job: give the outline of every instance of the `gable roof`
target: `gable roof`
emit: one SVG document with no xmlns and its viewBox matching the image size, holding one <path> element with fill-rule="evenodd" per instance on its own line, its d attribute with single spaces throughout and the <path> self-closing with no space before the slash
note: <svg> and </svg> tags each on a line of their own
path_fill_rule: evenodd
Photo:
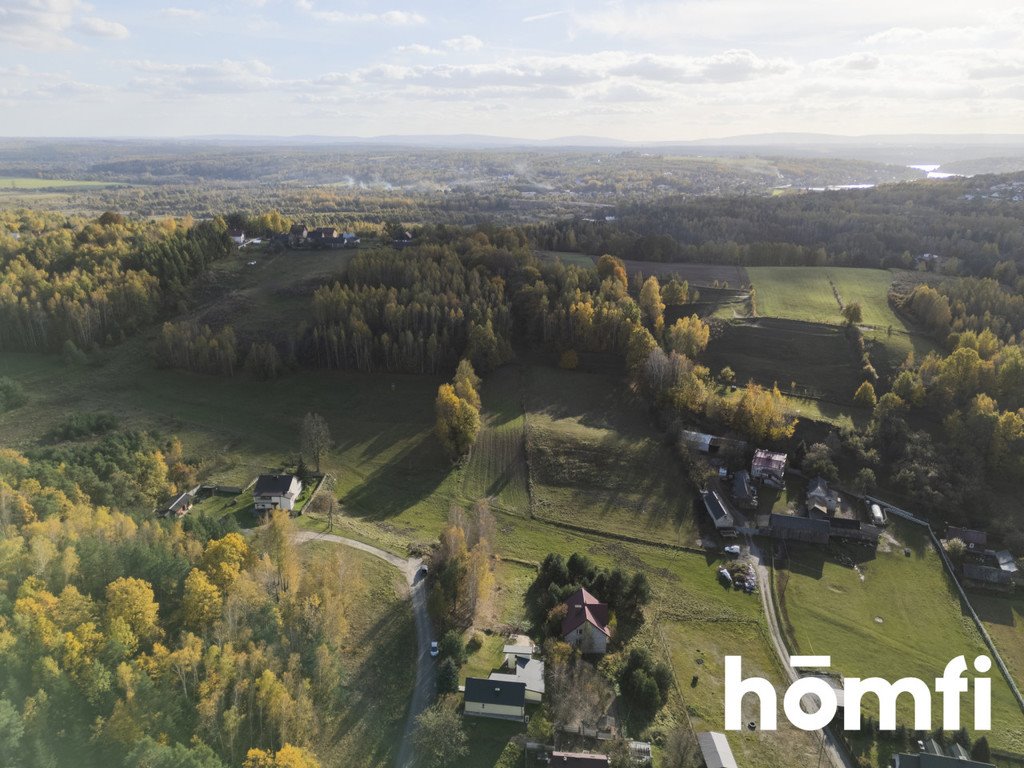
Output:
<svg viewBox="0 0 1024 768">
<path fill-rule="evenodd" d="M 609 759 L 606 755 L 590 753 L 582 753 L 556 752 L 551 753 L 551 765 L 563 768 L 597 768 L 609 765 Z"/>
<path fill-rule="evenodd" d="M 823 477 L 819 476 L 812 480 L 808 486 L 807 493 L 808 498 L 814 497 L 829 498 L 832 494 L 827 482 Z"/>
<path fill-rule="evenodd" d="M 191 499 L 191 493 L 188 490 L 175 497 L 165 504 L 163 510 L 169 513 L 175 513 L 187 506 Z"/>
<path fill-rule="evenodd" d="M 1011 553 L 1007 550 L 1003 550 L 995 553 L 995 556 L 999 564 L 1000 569 L 1009 573 L 1016 573 L 1018 569 L 1015 559 Z"/>
<path fill-rule="evenodd" d="M 717 492 L 713 491 L 702 491 L 701 495 L 706 509 L 717 529 L 734 527 L 735 522 L 731 514 L 726 508 L 721 498 Z"/>
<path fill-rule="evenodd" d="M 784 472 L 787 459 L 787 454 L 779 452 L 774 452 L 763 449 L 756 449 L 754 455 L 752 462 L 752 470 L 757 471 L 767 471 L 780 474 Z"/>
<path fill-rule="evenodd" d="M 525 701 L 526 685 L 521 682 L 475 678 L 467 678 L 465 682 L 464 700 L 468 702 L 518 707 L 525 707 Z"/>
<path fill-rule="evenodd" d="M 564 601 L 567 606 L 567 613 L 562 622 L 561 633 L 563 638 L 584 624 L 589 623 L 606 635 L 610 637 L 610 631 L 608 627 L 608 606 L 600 601 L 585 589 L 581 587 Z"/>
<path fill-rule="evenodd" d="M 698 743 L 707 768 L 739 768 L 733 755 L 727 739 L 723 733 L 713 732 L 697 733 Z"/>
<path fill-rule="evenodd" d="M 970 563 L 965 563 L 962 567 L 964 577 L 975 582 L 1005 585 L 1012 584 L 1012 577 L 1011 573 L 996 567 L 978 565 Z"/>
<path fill-rule="evenodd" d="M 745 470 L 741 470 L 735 473 L 733 481 L 732 490 L 733 496 L 739 499 L 752 500 L 756 495 L 752 486 L 749 472 Z"/>
<path fill-rule="evenodd" d="M 828 542 L 831 527 L 828 519 L 814 519 L 783 514 L 772 513 L 769 518 L 772 535 L 781 539 L 823 544 Z"/>
<path fill-rule="evenodd" d="M 254 496 L 279 496 L 287 495 L 291 489 L 293 482 L 298 480 L 294 475 L 286 474 L 277 475 L 270 474 L 259 475 L 253 490 Z"/>
</svg>

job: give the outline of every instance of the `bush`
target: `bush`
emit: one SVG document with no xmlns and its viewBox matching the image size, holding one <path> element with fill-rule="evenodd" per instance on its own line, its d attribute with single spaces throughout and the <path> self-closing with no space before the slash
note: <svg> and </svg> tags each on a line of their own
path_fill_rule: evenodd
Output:
<svg viewBox="0 0 1024 768">
<path fill-rule="evenodd" d="M 444 658 L 438 666 L 437 681 L 439 694 L 453 693 L 458 690 L 459 676 L 459 669 L 452 658 Z"/>
<path fill-rule="evenodd" d="M 459 632 L 455 630 L 449 630 L 442 638 L 439 644 L 439 658 L 452 660 L 459 667 L 466 662 L 466 650 Z"/>
<path fill-rule="evenodd" d="M 27 397 L 22 386 L 17 382 L 7 377 L 2 377 L 0 380 L 0 413 L 15 409 L 23 405 L 27 402 Z"/>
</svg>

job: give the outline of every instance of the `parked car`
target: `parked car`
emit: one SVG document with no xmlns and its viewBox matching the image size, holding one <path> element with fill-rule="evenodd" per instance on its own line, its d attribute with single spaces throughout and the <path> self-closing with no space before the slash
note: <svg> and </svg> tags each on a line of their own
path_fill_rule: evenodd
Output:
<svg viewBox="0 0 1024 768">
<path fill-rule="evenodd" d="M 437 657 L 439 653 L 438 641 L 431 641 L 430 646 L 430 657 Z"/>
<path fill-rule="evenodd" d="M 723 552 L 731 555 L 738 556 L 741 554 L 741 549 L 739 545 L 730 545 L 723 547 Z"/>
</svg>

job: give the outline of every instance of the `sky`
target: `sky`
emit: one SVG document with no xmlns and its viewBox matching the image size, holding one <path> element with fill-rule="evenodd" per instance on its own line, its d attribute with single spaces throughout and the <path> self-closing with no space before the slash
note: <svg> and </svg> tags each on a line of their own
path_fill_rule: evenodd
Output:
<svg viewBox="0 0 1024 768">
<path fill-rule="evenodd" d="M 383 2 L 301 0 L 0 0 L 0 136 L 194 136 L 227 134 L 357 136 L 470 133 L 540 139 L 586 135 L 638 141 L 682 140 L 774 132 L 809 132 L 854 135 L 885 133 L 1024 133 L 1024 7 L 1011 0 L 825 0 L 534 1 L 390 0 Z"/>
</svg>

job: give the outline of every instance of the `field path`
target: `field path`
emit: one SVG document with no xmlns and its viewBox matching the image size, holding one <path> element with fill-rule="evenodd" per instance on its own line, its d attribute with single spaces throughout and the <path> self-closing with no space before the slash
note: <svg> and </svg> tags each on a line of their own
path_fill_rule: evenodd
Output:
<svg viewBox="0 0 1024 768">
<path fill-rule="evenodd" d="M 425 580 L 420 572 L 422 558 L 402 558 L 366 543 L 332 534 L 309 531 L 295 532 L 294 540 L 300 543 L 311 541 L 325 541 L 339 544 L 360 550 L 387 562 L 400 570 L 403 574 L 409 587 L 413 609 L 417 641 L 416 680 L 401 743 L 398 748 L 395 763 L 396 768 L 411 768 L 414 761 L 412 738 L 416 723 L 416 717 L 434 702 L 436 694 L 436 668 L 429 655 L 429 646 L 432 636 L 432 631 L 426 605 Z"/>
<path fill-rule="evenodd" d="M 748 533 L 746 537 L 750 553 L 755 561 L 761 601 L 767 620 L 768 628 L 774 650 L 781 663 L 790 684 L 800 677 L 789 662 L 789 655 L 779 627 L 772 589 L 772 576 L 770 568 L 766 565 L 767 556 L 762 548 Z M 840 747 L 829 730 L 825 729 L 819 732 L 821 740 L 821 748 L 834 768 L 855 768 L 847 756 L 847 752 Z"/>
</svg>

